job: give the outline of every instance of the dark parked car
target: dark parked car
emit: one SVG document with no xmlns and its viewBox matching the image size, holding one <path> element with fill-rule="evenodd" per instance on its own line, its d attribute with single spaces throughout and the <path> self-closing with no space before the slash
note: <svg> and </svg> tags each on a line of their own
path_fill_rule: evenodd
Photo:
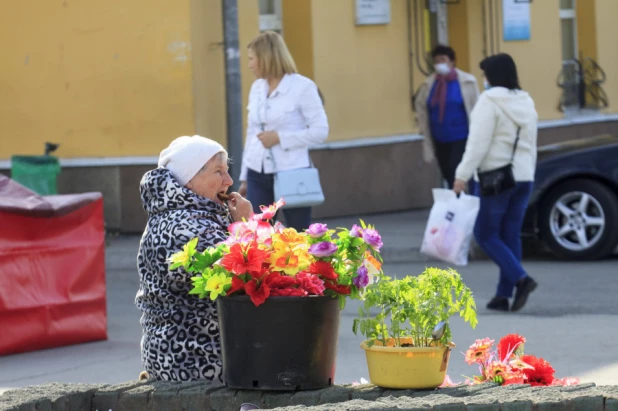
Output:
<svg viewBox="0 0 618 411">
<path fill-rule="evenodd" d="M 558 257 L 570 259 L 597 259 L 607 257 L 618 247 L 618 137 L 605 135 L 596 137 L 575 140 L 539 147 L 535 184 L 524 224 L 522 235 L 535 236 L 545 243 L 550 251 Z"/>
</svg>

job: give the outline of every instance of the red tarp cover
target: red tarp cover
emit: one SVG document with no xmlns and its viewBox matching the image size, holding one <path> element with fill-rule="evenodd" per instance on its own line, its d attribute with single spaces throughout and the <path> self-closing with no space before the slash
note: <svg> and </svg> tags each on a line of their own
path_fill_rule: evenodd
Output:
<svg viewBox="0 0 618 411">
<path fill-rule="evenodd" d="M 103 202 L 101 193 L 48 196 L 42 197 L 1 174 L 0 177 L 0 355 L 29 351 L 97 340 L 107 339 L 107 330 Z"/>
</svg>

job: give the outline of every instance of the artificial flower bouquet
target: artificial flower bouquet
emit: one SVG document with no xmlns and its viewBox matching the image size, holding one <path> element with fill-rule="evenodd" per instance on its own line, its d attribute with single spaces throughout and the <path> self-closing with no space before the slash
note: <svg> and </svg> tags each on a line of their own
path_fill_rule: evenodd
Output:
<svg viewBox="0 0 618 411">
<path fill-rule="evenodd" d="M 467 384 L 476 384 L 488 382 L 493 382 L 501 385 L 522 384 L 529 384 L 533 386 L 563 386 L 575 385 L 579 383 L 579 379 L 570 377 L 559 379 L 554 376 L 555 370 L 545 359 L 531 355 L 524 355 L 524 345 L 527 339 L 517 334 L 509 334 L 501 339 L 495 349 L 493 349 L 494 340 L 487 338 L 477 340 L 469 348 L 465 354 L 465 361 L 469 364 L 478 364 L 480 374 L 466 380 Z M 446 385 L 452 385 L 450 379 Z"/>
<path fill-rule="evenodd" d="M 344 228 L 330 229 L 324 224 L 313 224 L 302 233 L 292 228 L 286 228 L 279 223 L 270 224 L 278 209 L 286 203 L 280 200 L 269 207 L 261 206 L 262 214 L 255 214 L 247 221 L 233 223 L 228 229 L 230 234 L 225 241 L 202 252 L 198 252 L 198 239 L 194 238 L 184 246 L 183 250 L 169 257 L 170 269 L 182 267 L 188 272 L 198 274 L 191 278 L 194 287 L 189 293 L 216 300 L 219 296 L 248 295 L 257 307 L 268 298 L 275 296 L 325 296 L 338 297 L 342 308 L 346 297 L 360 298 L 364 288 L 373 281 L 373 277 L 381 272 L 381 258 L 379 252 L 383 244 L 380 236 L 374 227 L 367 225 L 361 220 L 361 226 L 355 225 L 349 230 Z"/>
</svg>

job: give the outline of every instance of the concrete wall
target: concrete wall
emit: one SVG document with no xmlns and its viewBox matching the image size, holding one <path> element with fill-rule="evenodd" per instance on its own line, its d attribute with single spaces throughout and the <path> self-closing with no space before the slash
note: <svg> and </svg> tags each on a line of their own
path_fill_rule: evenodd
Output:
<svg viewBox="0 0 618 411">
<path fill-rule="evenodd" d="M 329 148 L 312 151 L 312 159 L 319 170 L 326 199 L 324 204 L 314 209 L 313 216 L 314 220 L 331 217 L 377 213 L 426 208 L 432 205 L 431 189 L 439 184 L 439 175 L 436 165 L 423 163 L 421 156 L 421 140 L 396 143 L 346 148 Z M 155 167 L 155 164 L 135 166 L 78 167 L 64 167 L 58 179 L 58 189 L 60 193 L 76 193 L 88 191 L 99 191 L 103 193 L 105 204 L 105 216 L 108 229 L 138 234 L 145 227 L 146 215 L 141 206 L 139 195 L 139 183 L 144 173 Z M 539 145 L 552 144 L 571 139 L 582 138 L 608 133 L 618 135 L 618 121 L 590 123 L 539 129 Z"/>
<path fill-rule="evenodd" d="M 201 382 L 175 383 L 153 382 L 129 382 L 113 386 L 80 384 L 49 384 L 5 392 L 0 398 L 0 409 L 4 411 L 44 410 L 57 411 L 82 410 L 126 410 L 134 411 L 167 410 L 204 411 L 237 411 L 242 403 L 253 403 L 263 409 L 322 411 L 342 410 L 391 410 L 480 411 L 497 411 L 504 410 L 531 411 L 535 410 L 614 411 L 618 409 L 618 387 L 612 386 L 597 387 L 593 384 L 565 387 L 532 387 L 525 385 L 514 385 L 502 387 L 490 383 L 473 386 L 463 386 L 433 390 L 387 390 L 370 385 L 349 386 L 334 386 L 322 390 L 291 392 L 270 392 L 237 390 L 214 386 Z"/>
</svg>

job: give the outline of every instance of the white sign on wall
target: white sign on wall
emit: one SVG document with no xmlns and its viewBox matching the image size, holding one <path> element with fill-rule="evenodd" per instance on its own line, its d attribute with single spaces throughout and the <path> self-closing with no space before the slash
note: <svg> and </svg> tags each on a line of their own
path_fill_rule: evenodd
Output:
<svg viewBox="0 0 618 411">
<path fill-rule="evenodd" d="M 390 4 L 390 0 L 355 0 L 356 6 L 356 25 L 376 25 L 389 24 L 391 20 Z"/>
<path fill-rule="evenodd" d="M 503 0 L 503 35 L 504 41 L 513 41 L 530 40 L 530 3 L 513 0 Z"/>
</svg>

